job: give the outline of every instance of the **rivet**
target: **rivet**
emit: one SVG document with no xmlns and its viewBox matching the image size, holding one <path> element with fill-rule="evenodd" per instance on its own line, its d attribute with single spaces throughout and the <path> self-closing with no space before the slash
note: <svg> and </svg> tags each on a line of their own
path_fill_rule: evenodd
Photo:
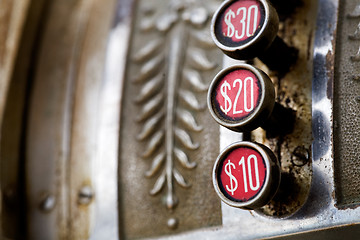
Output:
<svg viewBox="0 0 360 240">
<path fill-rule="evenodd" d="M 92 188 L 89 186 L 85 186 L 81 188 L 78 195 L 78 203 L 83 205 L 87 205 L 92 201 L 94 194 Z"/>
<path fill-rule="evenodd" d="M 299 146 L 294 149 L 291 159 L 292 164 L 299 167 L 303 166 L 308 163 L 308 162 L 310 158 L 310 154 L 308 150 L 303 146 Z"/>
<path fill-rule="evenodd" d="M 168 227 L 173 230 L 177 228 L 178 226 L 178 220 L 175 218 L 170 218 L 169 220 L 168 218 L 167 225 Z"/>
<path fill-rule="evenodd" d="M 40 210 L 44 211 L 45 212 L 49 212 L 53 210 L 56 204 L 56 199 L 53 195 L 49 194 L 47 194 L 40 203 L 40 207 L 39 205 Z"/>
</svg>

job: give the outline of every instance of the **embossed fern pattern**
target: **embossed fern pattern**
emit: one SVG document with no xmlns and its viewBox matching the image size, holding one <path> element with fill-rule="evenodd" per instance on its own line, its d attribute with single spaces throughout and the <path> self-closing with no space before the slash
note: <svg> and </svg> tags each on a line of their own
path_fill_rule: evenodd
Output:
<svg viewBox="0 0 360 240">
<path fill-rule="evenodd" d="M 147 9 L 144 19 L 140 24 L 145 35 L 154 31 L 163 32 L 162 37 L 151 40 L 135 53 L 132 59 L 137 64 L 141 65 L 141 69 L 138 75 L 132 80 L 138 87 L 139 93 L 134 102 L 141 108 L 137 121 L 142 128 L 137 135 L 137 140 L 144 143 L 145 147 L 142 157 L 151 160 L 151 165 L 145 175 L 149 178 L 156 179 L 150 193 L 152 195 L 157 195 L 166 188 L 164 203 L 168 209 L 174 209 L 178 203 L 178 199 L 175 194 L 175 182 L 183 188 L 188 188 L 190 185 L 175 164 L 176 160 L 183 169 L 193 169 L 197 165 L 188 156 L 188 151 L 194 151 L 200 147 L 199 143 L 193 141 L 192 134 L 203 130 L 202 126 L 197 121 L 195 113 L 205 108 L 205 103 L 201 103 L 195 92 L 206 93 L 207 87 L 200 73 L 214 69 L 216 64 L 208 59 L 206 55 L 206 49 L 214 47 L 211 40 L 204 32 L 208 29 L 203 29 L 211 13 L 204 7 L 194 8 L 194 4 L 187 1 L 171 1 L 166 12 L 158 15 L 154 9 Z M 181 87 L 181 81 L 187 81 L 188 88 Z M 179 101 L 183 102 L 185 107 L 179 108 Z M 193 44 L 189 47 L 190 39 Z"/>
</svg>

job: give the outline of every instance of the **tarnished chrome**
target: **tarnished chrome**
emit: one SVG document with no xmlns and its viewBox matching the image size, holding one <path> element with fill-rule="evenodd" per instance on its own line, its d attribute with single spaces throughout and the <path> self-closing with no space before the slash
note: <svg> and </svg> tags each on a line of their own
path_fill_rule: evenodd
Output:
<svg viewBox="0 0 360 240">
<path fill-rule="evenodd" d="M 96 219 L 93 231 L 89 239 L 93 240 L 104 239 L 119 239 L 119 227 L 121 223 L 119 220 L 119 201 L 118 162 L 119 146 L 120 116 L 122 111 L 121 102 L 124 84 L 121 80 L 124 77 L 126 65 L 126 58 L 131 30 L 131 14 L 134 1 L 120 0 L 115 4 L 115 18 L 110 30 L 106 53 L 104 75 L 104 79 L 101 92 L 101 97 L 99 109 L 100 113 L 99 127 L 98 150 L 95 166 L 96 170 L 94 173 L 94 187 L 96 191 L 95 212 Z"/>
<path fill-rule="evenodd" d="M 25 154 L 26 164 L 25 172 L 26 210 L 26 230 L 28 239 L 89 239 L 96 221 L 95 215 L 96 187 L 93 191 L 97 161 L 100 96 L 103 78 L 103 70 L 106 45 L 111 21 L 114 1 L 76 1 L 64 2 L 55 0 L 45 9 L 49 12 L 44 15 L 42 21 L 46 23 L 38 40 L 40 44 L 36 60 L 32 62 L 33 74 L 33 82 L 28 107 L 28 120 L 26 126 Z M 50 194 L 51 198 L 44 196 Z"/>
</svg>

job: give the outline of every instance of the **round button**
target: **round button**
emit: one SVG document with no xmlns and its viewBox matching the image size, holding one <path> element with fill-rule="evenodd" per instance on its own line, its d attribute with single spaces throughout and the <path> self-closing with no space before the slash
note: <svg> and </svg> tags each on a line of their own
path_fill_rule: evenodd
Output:
<svg viewBox="0 0 360 240">
<path fill-rule="evenodd" d="M 275 101 L 275 92 L 273 84 L 267 75 L 259 69 L 247 64 L 239 64 L 224 69 L 216 75 L 209 87 L 208 94 L 208 106 L 211 114 L 218 123 L 232 130 L 239 131 L 250 131 L 262 125 L 269 117 L 274 107 Z"/>
<path fill-rule="evenodd" d="M 235 143 L 226 148 L 218 157 L 213 168 L 213 184 L 216 192 L 222 201 L 231 206 L 246 209 L 255 209 L 266 205 L 272 198 L 275 194 L 280 184 L 280 167 L 277 159 L 270 149 L 263 145 L 256 143 L 243 141 Z"/>
<path fill-rule="evenodd" d="M 214 41 L 218 47 L 231 57 L 244 60 L 253 58 L 257 56 L 270 46 L 277 34 L 279 21 L 276 11 L 266 0 L 230 0 L 223 3 L 215 13 L 212 20 L 211 29 L 212 36 Z"/>
</svg>

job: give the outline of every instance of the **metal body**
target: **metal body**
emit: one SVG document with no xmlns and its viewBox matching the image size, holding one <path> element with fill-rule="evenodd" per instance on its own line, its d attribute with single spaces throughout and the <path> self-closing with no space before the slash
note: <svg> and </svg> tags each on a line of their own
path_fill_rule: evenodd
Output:
<svg viewBox="0 0 360 240">
<path fill-rule="evenodd" d="M 274 84 L 278 102 L 296 112 L 296 120 L 293 132 L 284 136 L 270 137 L 261 129 L 254 130 L 250 135 L 233 132 L 217 124 L 206 109 L 206 92 L 211 80 L 223 68 L 237 63 L 219 51 L 210 36 L 211 17 L 223 1 L 217 0 L 158 1 L 96 0 L 2 1 L 0 30 L 5 33 L 0 36 L 0 65 L 1 179 L 1 239 L 232 239 L 261 239 L 265 238 L 292 239 L 337 239 L 341 237 L 356 239 L 360 233 L 359 186 L 359 102 L 359 36 L 360 4 L 350 0 L 306 0 L 289 16 L 282 12 L 279 34 L 286 42 L 299 50 L 299 58 L 288 72 L 279 74 L 271 71 L 257 59 L 252 63 L 269 75 Z M 281 162 L 281 173 L 290 184 L 280 184 L 280 193 L 265 207 L 250 211 L 233 208 L 221 202 L 212 186 L 211 171 L 219 152 L 234 142 L 250 139 L 270 147 Z"/>
</svg>

